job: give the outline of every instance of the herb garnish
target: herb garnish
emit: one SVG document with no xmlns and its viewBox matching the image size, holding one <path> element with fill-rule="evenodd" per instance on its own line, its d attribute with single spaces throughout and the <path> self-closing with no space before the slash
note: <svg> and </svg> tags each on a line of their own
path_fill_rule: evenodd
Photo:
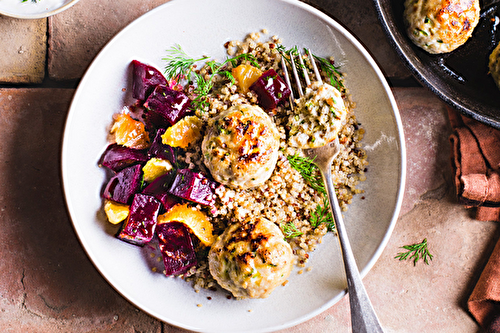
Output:
<svg viewBox="0 0 500 333">
<path fill-rule="evenodd" d="M 313 54 L 313 56 L 318 62 L 322 71 L 329 77 L 331 85 L 340 90 L 344 87 L 343 83 L 338 78 L 338 77 L 342 77 L 342 74 L 338 71 L 338 67 L 336 67 L 328 60 L 324 58 L 317 56 Z"/>
<path fill-rule="evenodd" d="M 426 264 L 429 265 L 428 259 L 433 260 L 433 255 L 428 251 L 427 246 L 427 240 L 426 238 L 420 243 L 400 247 L 409 251 L 405 252 L 400 252 L 395 258 L 402 260 L 412 259 L 415 266 L 419 259 L 423 259 Z"/>
<path fill-rule="evenodd" d="M 246 53 L 227 59 L 221 63 L 212 60 L 205 63 L 209 70 L 209 77 L 207 78 L 203 75 L 193 70 L 194 66 L 197 62 L 209 59 L 209 57 L 203 57 L 196 59 L 189 57 L 182 49 L 179 45 L 175 45 L 171 49 L 167 50 L 168 55 L 163 60 L 167 62 L 165 69 L 165 75 L 168 80 L 178 80 L 182 78 L 194 81 L 196 85 L 193 92 L 196 96 L 192 102 L 193 108 L 204 108 L 208 106 L 207 98 L 214 84 L 213 80 L 216 75 L 225 76 L 233 83 L 236 82 L 229 69 L 226 68 L 229 63 L 234 67 L 243 60 L 250 62 L 254 66 L 259 67 L 256 58 L 251 54 Z"/>
<path fill-rule="evenodd" d="M 31 2 L 36 3 L 40 1 L 41 0 L 31 0 Z M 27 0 L 21 0 L 22 3 L 29 1 Z"/>
<path fill-rule="evenodd" d="M 315 209 L 312 213 L 309 221 L 311 226 L 314 228 L 318 227 L 321 223 L 326 223 L 328 227 L 328 231 L 335 231 L 335 225 L 329 204 L 326 198 L 323 199 L 323 204 L 318 204 Z"/>
<path fill-rule="evenodd" d="M 312 188 L 318 192 L 326 195 L 326 191 L 324 185 L 323 180 L 318 168 L 314 163 L 313 160 L 307 159 L 309 158 L 299 156 L 298 152 L 293 155 L 287 155 L 287 158 L 292 168 L 298 171 L 301 175 Z"/>
<path fill-rule="evenodd" d="M 297 237 L 304 234 L 302 233 L 304 232 L 299 231 L 292 221 L 285 223 L 280 223 L 280 226 L 282 230 L 285 237 L 285 238 L 289 239 Z"/>
</svg>

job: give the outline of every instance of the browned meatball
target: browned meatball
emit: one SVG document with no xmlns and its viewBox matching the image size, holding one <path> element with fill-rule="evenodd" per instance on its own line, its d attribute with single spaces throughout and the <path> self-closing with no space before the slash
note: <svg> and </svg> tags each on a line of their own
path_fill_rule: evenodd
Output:
<svg viewBox="0 0 500 333">
<path fill-rule="evenodd" d="M 479 0 L 406 0 L 405 5 L 404 18 L 406 23 L 408 36 L 415 44 L 430 53 L 435 54 L 450 52 L 462 45 L 468 40 L 479 21 L 480 15 L 480 9 Z"/>
<path fill-rule="evenodd" d="M 290 246 L 284 239 L 284 235 L 276 224 L 264 218 L 260 217 L 255 220 L 244 223 L 236 223 L 228 227 L 220 237 L 213 244 L 209 253 L 209 267 L 212 275 L 223 288 L 231 292 L 235 297 L 246 298 L 266 298 L 278 286 L 286 281 L 293 267 L 293 252 Z"/>
<path fill-rule="evenodd" d="M 214 179 L 223 184 L 233 187 L 248 188 L 260 185 L 270 177 L 275 167 L 278 158 L 279 144 L 279 133 L 271 118 L 258 106 L 246 105 L 239 105 L 226 110 L 212 120 L 202 144 L 202 150 L 205 164 L 209 169 Z"/>
</svg>

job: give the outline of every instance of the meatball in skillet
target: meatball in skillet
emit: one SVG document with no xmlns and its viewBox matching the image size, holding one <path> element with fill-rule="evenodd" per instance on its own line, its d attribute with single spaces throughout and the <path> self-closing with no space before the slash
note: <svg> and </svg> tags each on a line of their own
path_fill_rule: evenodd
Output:
<svg viewBox="0 0 500 333">
<path fill-rule="evenodd" d="M 404 17 L 408 36 L 419 47 L 432 54 L 437 54 L 450 52 L 462 45 L 468 40 L 479 21 L 480 15 L 480 7 L 479 0 L 405 0 L 405 6 Z"/>
</svg>

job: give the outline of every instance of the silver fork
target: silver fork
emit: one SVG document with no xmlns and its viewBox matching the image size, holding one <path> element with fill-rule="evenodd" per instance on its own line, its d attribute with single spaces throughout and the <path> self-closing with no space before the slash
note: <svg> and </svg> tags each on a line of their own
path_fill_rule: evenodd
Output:
<svg viewBox="0 0 500 333">
<path fill-rule="evenodd" d="M 347 281 L 351 313 L 352 331 L 356 333 L 373 332 L 384 332 L 367 294 L 358 270 L 348 237 L 345 225 L 343 221 L 341 210 L 336 196 L 332 180 L 331 167 L 334 158 L 341 152 L 341 147 L 338 138 L 323 147 L 303 149 L 304 154 L 315 163 L 320 170 L 324 180 L 327 194 L 335 223 L 342 252 Z M 299 96 L 303 96 L 303 92 L 292 54 L 290 54 L 291 65 Z M 287 68 L 285 63 L 284 56 L 281 60 L 286 83 L 292 92 L 290 103 L 293 111 L 293 101 L 294 97 Z M 316 80 L 322 82 L 320 75 L 310 50 L 308 50 L 308 55 L 316 76 Z M 303 59 L 299 52 L 299 62 L 303 70 L 306 85 L 310 84 L 309 74 L 303 65 Z"/>
</svg>

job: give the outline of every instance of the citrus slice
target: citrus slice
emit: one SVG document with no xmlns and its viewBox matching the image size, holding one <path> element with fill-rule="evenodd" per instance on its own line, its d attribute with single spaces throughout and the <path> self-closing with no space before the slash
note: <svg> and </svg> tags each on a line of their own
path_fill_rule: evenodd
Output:
<svg viewBox="0 0 500 333">
<path fill-rule="evenodd" d="M 172 147 L 176 147 L 187 148 L 190 144 L 195 142 L 201 138 L 201 133 L 202 123 L 201 119 L 195 116 L 186 116 L 175 124 L 167 129 L 165 133 L 162 136 L 162 143 Z"/>
<path fill-rule="evenodd" d="M 110 200 L 105 200 L 104 210 L 109 221 L 109 222 L 113 224 L 117 224 L 121 222 L 127 218 L 129 214 L 129 206 L 127 205 L 118 203 Z"/>
<path fill-rule="evenodd" d="M 215 241 L 215 237 L 213 234 L 213 227 L 208 217 L 201 211 L 193 207 L 191 207 L 186 204 L 178 204 L 170 209 L 168 212 L 163 214 L 158 217 L 158 224 L 173 222 L 180 222 L 186 225 L 199 240 L 206 246 L 210 246 Z"/>
<path fill-rule="evenodd" d="M 143 173 L 143 179 L 147 182 L 151 182 L 157 178 L 169 172 L 173 168 L 171 163 L 167 160 L 162 159 L 154 157 L 147 161 L 143 168 L 142 167 Z"/>
<path fill-rule="evenodd" d="M 262 71 L 258 68 L 251 65 L 246 64 L 242 64 L 232 69 L 232 75 L 236 80 L 238 86 L 243 94 L 245 94 L 249 91 L 249 87 L 262 75 Z"/>
<path fill-rule="evenodd" d="M 149 147 L 149 139 L 148 134 L 143 123 L 139 121 L 133 119 L 130 115 L 125 113 L 122 113 L 116 116 L 114 123 L 111 129 L 110 133 L 114 135 L 115 140 L 117 144 L 125 146 L 131 148 L 140 149 L 144 149 Z"/>
</svg>

